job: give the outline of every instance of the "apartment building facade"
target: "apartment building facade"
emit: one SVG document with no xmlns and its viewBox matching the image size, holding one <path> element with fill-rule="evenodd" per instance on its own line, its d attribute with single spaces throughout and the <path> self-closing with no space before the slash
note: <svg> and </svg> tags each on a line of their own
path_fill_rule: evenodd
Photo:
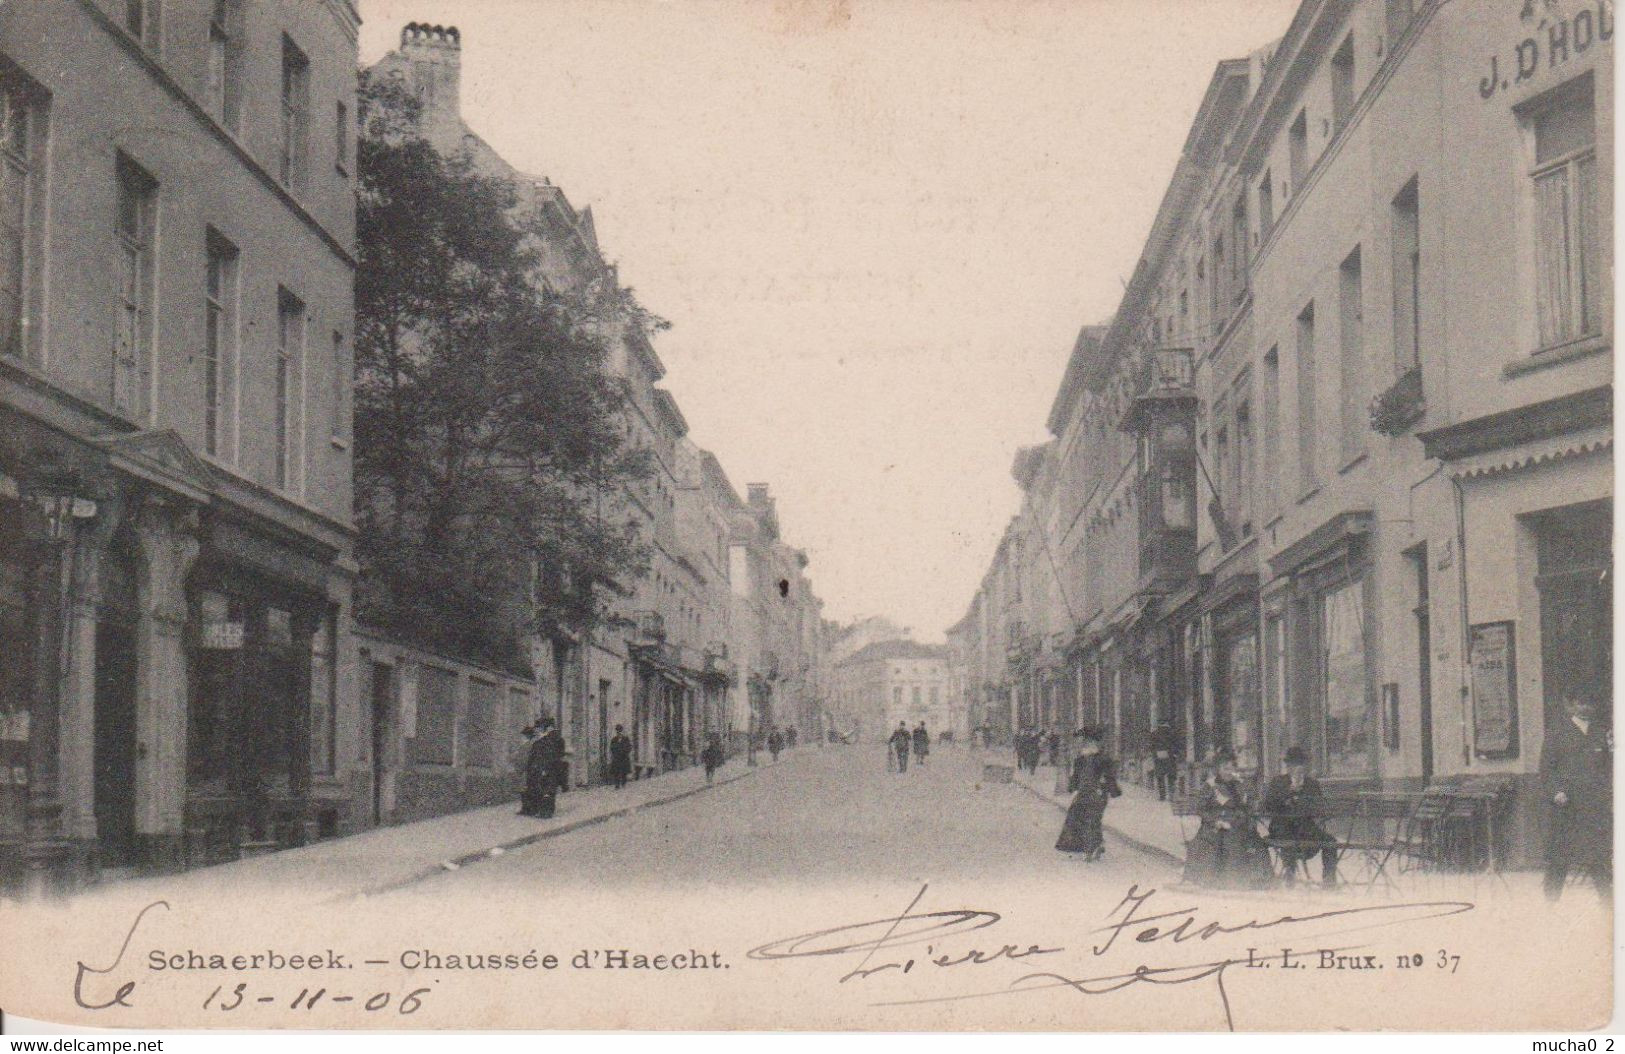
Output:
<svg viewBox="0 0 1625 1054">
<path fill-rule="evenodd" d="M 1050 422 L 1065 482 L 1052 502 L 1072 502 L 1048 534 L 1066 576 L 1069 523 L 1086 523 L 1075 651 L 1080 714 L 1106 724 L 1132 768 L 1154 723 L 1174 721 L 1189 762 L 1231 752 L 1245 770 L 1271 775 L 1289 747 L 1305 748 L 1323 779 L 1347 786 L 1416 786 L 1471 775 L 1507 775 L 1516 787 L 1505 852 L 1527 860 L 1540 844 L 1539 746 L 1565 695 L 1611 700 L 1613 7 L 1597 3 L 1468 4 L 1402 0 L 1306 0 L 1279 42 L 1217 68 L 1123 301 L 1097 348 L 1075 348 Z"/>
<path fill-rule="evenodd" d="M 0 9 L 0 253 L 0 590 L 5 778 L 0 789 L 0 853 L 7 878 L 86 880 L 100 872 L 163 871 L 303 842 L 352 827 L 366 777 L 354 763 L 359 725 L 339 701 L 351 695 L 348 620 L 353 575 L 349 406 L 354 218 L 353 131 L 357 13 L 349 0 L 50 0 Z"/>
</svg>

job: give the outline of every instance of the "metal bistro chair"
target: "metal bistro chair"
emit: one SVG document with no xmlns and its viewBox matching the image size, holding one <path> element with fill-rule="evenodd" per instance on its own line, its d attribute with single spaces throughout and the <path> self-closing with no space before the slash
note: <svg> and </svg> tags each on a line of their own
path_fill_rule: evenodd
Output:
<svg viewBox="0 0 1625 1054">
<path fill-rule="evenodd" d="M 1400 819 L 1392 845 L 1382 862 L 1384 866 L 1397 856 L 1396 868 L 1400 874 L 1424 874 L 1435 873 L 1443 868 L 1447 859 L 1445 842 L 1446 820 L 1455 803 L 1455 795 L 1446 789 L 1427 789 L 1414 797 L 1409 812 Z"/>
</svg>

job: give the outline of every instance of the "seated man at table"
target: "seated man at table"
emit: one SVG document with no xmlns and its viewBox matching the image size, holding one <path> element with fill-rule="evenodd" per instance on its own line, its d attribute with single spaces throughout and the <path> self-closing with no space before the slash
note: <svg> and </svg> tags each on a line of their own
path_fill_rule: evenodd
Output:
<svg viewBox="0 0 1625 1054">
<path fill-rule="evenodd" d="M 1321 826 L 1316 815 L 1321 806 L 1322 794 L 1319 782 L 1307 774 L 1308 757 L 1300 747 L 1293 747 L 1287 751 L 1284 759 L 1286 772 L 1273 778 L 1267 787 L 1261 811 L 1270 817 L 1268 833 L 1269 841 L 1278 845 L 1283 864 L 1283 879 L 1288 885 L 1295 881 L 1298 864 L 1319 853 L 1322 861 L 1322 881 L 1328 887 L 1336 884 L 1338 853 L 1334 840 Z"/>
</svg>

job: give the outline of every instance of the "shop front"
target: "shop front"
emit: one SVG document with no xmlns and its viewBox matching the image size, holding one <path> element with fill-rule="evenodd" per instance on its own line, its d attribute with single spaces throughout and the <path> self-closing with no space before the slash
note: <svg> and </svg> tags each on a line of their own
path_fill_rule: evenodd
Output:
<svg viewBox="0 0 1625 1054">
<path fill-rule="evenodd" d="M 1355 510 L 1338 514 L 1269 561 L 1278 579 L 1267 592 L 1283 589 L 1287 643 L 1285 671 L 1286 700 L 1273 708 L 1274 725 L 1254 749 L 1261 752 L 1267 740 L 1273 757 L 1296 745 L 1305 750 L 1322 781 L 1373 782 L 1379 777 L 1379 731 L 1374 669 L 1370 551 L 1374 518 L 1369 511 Z M 1257 630 L 1237 636 L 1253 654 L 1239 663 L 1248 684 L 1262 705 Z M 1272 635 L 1278 632 L 1276 601 L 1272 601 L 1264 629 Z"/>
</svg>

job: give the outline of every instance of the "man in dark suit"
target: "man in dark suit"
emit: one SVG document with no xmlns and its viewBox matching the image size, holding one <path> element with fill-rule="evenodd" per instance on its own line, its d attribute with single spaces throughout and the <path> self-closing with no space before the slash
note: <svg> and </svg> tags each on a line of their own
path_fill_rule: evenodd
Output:
<svg viewBox="0 0 1625 1054">
<path fill-rule="evenodd" d="M 912 743 L 912 738 L 904 722 L 900 721 L 898 727 L 891 735 L 888 741 L 890 749 L 894 751 L 899 772 L 906 772 Z"/>
<path fill-rule="evenodd" d="M 1319 853 L 1322 861 L 1322 882 L 1329 887 L 1336 884 L 1338 855 L 1334 839 L 1322 828 L 1316 815 L 1322 800 L 1322 791 L 1318 781 L 1308 775 L 1308 756 L 1300 747 L 1292 747 L 1286 753 L 1284 760 L 1286 772 L 1273 778 L 1267 787 L 1261 811 L 1269 817 L 1269 842 L 1278 844 L 1284 866 L 1282 879 L 1289 885 L 1295 881 L 1298 864 Z"/>
<path fill-rule="evenodd" d="M 609 773 L 616 789 L 624 788 L 631 771 L 632 742 L 624 731 L 624 726 L 617 724 L 608 745 L 609 753 Z"/>
<path fill-rule="evenodd" d="M 1612 900 L 1612 737 L 1591 701 L 1574 691 L 1564 693 L 1564 718 L 1548 730 L 1542 750 L 1541 773 L 1549 810 L 1549 821 L 1544 888 L 1549 901 L 1560 898 L 1569 872 L 1576 869 L 1590 875 L 1603 899 Z"/>
<path fill-rule="evenodd" d="M 1177 758 L 1179 750 L 1178 738 L 1170 722 L 1163 720 L 1151 734 L 1150 740 L 1153 762 L 1153 774 L 1159 801 L 1165 801 L 1174 793 Z"/>
</svg>

